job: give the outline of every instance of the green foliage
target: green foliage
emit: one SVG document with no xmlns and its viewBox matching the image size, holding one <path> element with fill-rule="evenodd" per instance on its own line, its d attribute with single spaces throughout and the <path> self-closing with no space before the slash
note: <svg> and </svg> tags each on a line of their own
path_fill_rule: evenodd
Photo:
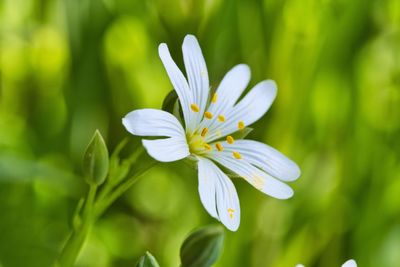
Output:
<svg viewBox="0 0 400 267">
<path fill-rule="evenodd" d="M 124 138 L 130 140 L 110 162 L 110 170 L 115 178 L 112 184 L 129 175 L 127 158 L 141 146 L 139 138 L 132 137 L 121 124 L 121 118 L 132 110 L 140 108 L 160 108 L 164 97 L 171 91 L 171 84 L 157 53 L 159 43 L 166 42 L 177 64 L 183 69 L 181 47 L 184 35 L 191 33 L 198 37 L 208 68 L 212 90 L 216 88 L 226 72 L 236 64 L 247 63 L 252 71 L 251 86 L 264 79 L 274 79 L 279 87 L 277 97 L 267 114 L 252 127 L 251 137 L 277 148 L 298 163 L 303 171 L 300 179 L 292 184 L 295 196 L 287 201 L 279 201 L 263 195 L 238 178 L 233 179 L 240 197 L 241 209 L 241 225 L 236 233 L 226 232 L 224 252 L 214 266 L 242 266 L 289 267 L 301 262 L 306 266 L 338 267 L 347 259 L 355 258 L 362 267 L 390 267 L 399 265 L 400 229 L 400 77 L 400 0 L 275 0 L 151 1 L 129 0 L 2 0 L 0 6 L 0 265 L 10 267 L 44 267 L 52 264 L 72 227 L 78 228 L 81 224 L 80 218 L 73 215 L 79 201 L 87 192 L 87 185 L 80 179 L 82 159 L 88 139 L 99 128 L 111 153 Z M 76 263 L 78 267 L 115 267 L 134 266 L 138 257 L 147 249 L 153 251 L 162 267 L 179 266 L 177 251 L 186 234 L 196 226 L 214 222 L 201 205 L 198 194 L 196 171 L 181 163 L 161 164 L 145 174 L 142 179 L 99 218 Z M 134 169 L 150 163 L 150 158 L 139 157 Z"/>
</svg>

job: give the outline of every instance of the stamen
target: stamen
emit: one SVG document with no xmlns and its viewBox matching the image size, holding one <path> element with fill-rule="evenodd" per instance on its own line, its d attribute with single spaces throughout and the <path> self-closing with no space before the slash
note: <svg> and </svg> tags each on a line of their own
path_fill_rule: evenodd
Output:
<svg viewBox="0 0 400 267">
<path fill-rule="evenodd" d="M 222 147 L 221 143 L 217 142 L 215 145 L 218 151 L 223 151 L 223 145 Z"/>
<path fill-rule="evenodd" d="M 200 110 L 199 106 L 193 103 L 192 103 L 190 107 L 191 107 L 192 111 L 197 112 L 201 111 Z"/>
<path fill-rule="evenodd" d="M 233 214 L 235 210 L 231 208 L 228 208 L 227 210 L 231 219 L 233 219 Z"/>
<path fill-rule="evenodd" d="M 238 128 L 240 129 L 244 129 L 245 126 L 243 121 L 239 121 L 238 124 Z"/>
<path fill-rule="evenodd" d="M 204 148 L 210 151 L 212 150 L 212 148 L 209 144 L 205 143 L 204 146 Z"/>
<path fill-rule="evenodd" d="M 214 93 L 212 97 L 211 102 L 214 103 L 217 101 L 217 93 Z"/>
<path fill-rule="evenodd" d="M 218 118 L 218 119 L 220 122 L 224 122 L 225 121 L 225 117 L 223 115 L 219 115 Z"/>
<path fill-rule="evenodd" d="M 207 135 L 208 129 L 206 126 L 205 129 L 204 127 L 201 133 L 201 136 L 204 137 L 205 137 L 206 133 Z"/>
<path fill-rule="evenodd" d="M 213 115 L 211 112 L 207 111 L 204 113 L 204 116 L 208 119 L 212 119 Z"/>
<path fill-rule="evenodd" d="M 234 138 L 232 136 L 228 136 L 227 135 L 226 140 L 228 144 L 233 144 L 234 142 Z"/>
<path fill-rule="evenodd" d="M 241 159 L 242 158 L 240 153 L 236 151 L 235 152 L 234 150 L 233 155 L 236 159 Z"/>
</svg>

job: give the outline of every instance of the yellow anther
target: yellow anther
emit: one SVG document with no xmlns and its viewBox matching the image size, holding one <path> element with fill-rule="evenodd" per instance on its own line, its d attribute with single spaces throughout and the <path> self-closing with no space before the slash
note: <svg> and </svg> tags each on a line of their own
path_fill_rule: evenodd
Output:
<svg viewBox="0 0 400 267">
<path fill-rule="evenodd" d="M 224 122 L 225 121 L 225 117 L 223 115 L 219 115 L 218 118 L 218 119 L 220 122 Z"/>
<path fill-rule="evenodd" d="M 191 107 L 192 111 L 197 112 L 201 111 L 200 110 L 199 106 L 193 103 L 192 103 L 190 107 Z"/>
<path fill-rule="evenodd" d="M 234 150 L 233 155 L 236 159 L 241 159 L 242 158 L 240 153 L 236 151 L 235 152 Z"/>
<path fill-rule="evenodd" d="M 223 145 L 222 147 L 221 143 L 217 142 L 215 145 L 218 151 L 223 151 Z"/>
<path fill-rule="evenodd" d="M 233 214 L 235 210 L 231 208 L 228 208 L 227 210 L 231 219 L 233 218 Z"/>
<path fill-rule="evenodd" d="M 212 103 L 216 103 L 217 99 L 217 93 L 214 93 L 211 100 Z"/>
<path fill-rule="evenodd" d="M 209 144 L 205 143 L 207 144 L 204 144 L 204 148 L 210 151 L 212 150 L 212 148 Z"/>
<path fill-rule="evenodd" d="M 244 129 L 245 125 L 243 121 L 239 121 L 238 124 L 238 128 L 240 129 Z"/>
<path fill-rule="evenodd" d="M 233 144 L 234 142 L 234 138 L 232 136 L 228 136 L 227 135 L 226 140 L 228 144 Z"/>
<path fill-rule="evenodd" d="M 207 135 L 208 129 L 206 126 L 205 129 L 204 127 L 201 133 L 201 136 L 204 137 L 205 137 L 206 133 Z"/>
<path fill-rule="evenodd" d="M 211 112 L 207 111 L 204 113 L 204 116 L 208 119 L 212 119 L 213 115 Z"/>
</svg>

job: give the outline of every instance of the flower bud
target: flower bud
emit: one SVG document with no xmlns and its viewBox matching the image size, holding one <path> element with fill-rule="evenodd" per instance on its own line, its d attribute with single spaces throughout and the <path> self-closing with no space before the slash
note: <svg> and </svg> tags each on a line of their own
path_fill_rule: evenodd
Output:
<svg viewBox="0 0 400 267">
<path fill-rule="evenodd" d="M 107 148 L 103 138 L 97 129 L 85 152 L 83 160 L 83 170 L 85 175 L 85 179 L 88 184 L 101 185 L 105 180 L 108 173 L 109 165 L 109 157 Z"/>
<path fill-rule="evenodd" d="M 159 267 L 159 265 L 153 255 L 152 255 L 148 252 L 146 252 L 145 255 L 144 255 L 140 258 L 138 263 L 137 263 L 136 267 Z"/>
<path fill-rule="evenodd" d="M 207 226 L 195 231 L 188 236 L 185 240 L 181 247 L 180 253 L 181 263 L 181 267 L 208 267 L 215 263 L 222 249 L 223 245 L 224 235 L 224 229 L 220 226 Z"/>
</svg>

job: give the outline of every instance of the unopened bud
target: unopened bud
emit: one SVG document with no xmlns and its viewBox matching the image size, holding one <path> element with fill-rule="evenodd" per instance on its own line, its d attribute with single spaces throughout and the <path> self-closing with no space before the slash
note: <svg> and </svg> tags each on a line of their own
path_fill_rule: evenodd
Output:
<svg viewBox="0 0 400 267">
<path fill-rule="evenodd" d="M 85 179 L 87 183 L 97 185 L 101 185 L 105 180 L 107 176 L 109 167 L 109 157 L 107 147 L 99 131 L 97 129 L 85 152 L 83 160 L 83 170 L 85 175 Z"/>
<path fill-rule="evenodd" d="M 224 229 L 220 226 L 207 226 L 195 231 L 188 236 L 185 240 L 181 247 L 180 254 L 182 267 L 208 267 L 215 263 L 218 258 L 223 246 L 224 234 Z"/>
</svg>

